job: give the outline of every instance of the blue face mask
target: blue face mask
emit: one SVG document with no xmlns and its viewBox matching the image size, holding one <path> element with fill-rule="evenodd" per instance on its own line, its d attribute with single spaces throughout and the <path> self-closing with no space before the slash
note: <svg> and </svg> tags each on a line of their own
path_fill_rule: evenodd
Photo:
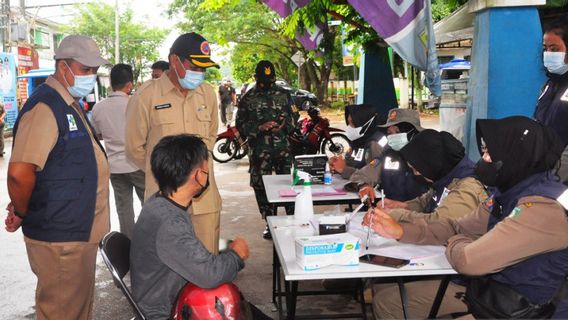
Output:
<svg viewBox="0 0 568 320">
<path fill-rule="evenodd" d="M 392 134 L 387 136 L 388 144 L 393 150 L 398 151 L 402 149 L 408 142 L 408 138 L 407 133 L 399 133 L 395 134 Z"/>
<path fill-rule="evenodd" d="M 75 75 L 69 66 L 65 63 L 68 68 L 74 76 L 74 85 L 67 88 L 72 97 L 77 98 L 81 98 L 86 96 L 92 92 L 96 83 L 96 79 L 97 75 L 96 74 L 92 75 L 87 75 L 79 76 Z"/>
<path fill-rule="evenodd" d="M 205 72 L 199 72 L 185 69 L 186 73 L 184 78 L 180 78 L 178 73 L 177 72 L 176 68 L 174 68 L 175 71 L 178 78 L 179 83 L 182 88 L 192 90 L 196 89 L 204 80 L 205 76 Z"/>
</svg>

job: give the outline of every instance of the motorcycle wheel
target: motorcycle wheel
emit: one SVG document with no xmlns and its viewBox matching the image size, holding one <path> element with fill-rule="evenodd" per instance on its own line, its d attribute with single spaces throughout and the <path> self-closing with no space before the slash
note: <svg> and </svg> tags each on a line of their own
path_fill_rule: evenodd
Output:
<svg viewBox="0 0 568 320">
<path fill-rule="evenodd" d="M 239 148 L 236 151 L 234 158 L 237 159 L 241 159 L 247 155 L 248 153 L 248 143 L 246 142 L 242 145 L 237 147 Z"/>
<path fill-rule="evenodd" d="M 339 133 L 331 134 L 331 139 L 324 139 L 321 144 L 320 151 L 322 154 L 326 154 L 328 157 L 337 156 L 344 154 L 349 149 L 350 145 L 350 140 L 343 134 Z"/>
<path fill-rule="evenodd" d="M 236 153 L 238 145 L 234 139 L 230 139 L 226 137 L 218 137 L 213 148 L 212 156 L 214 160 L 220 163 L 225 163 L 233 159 Z"/>
</svg>

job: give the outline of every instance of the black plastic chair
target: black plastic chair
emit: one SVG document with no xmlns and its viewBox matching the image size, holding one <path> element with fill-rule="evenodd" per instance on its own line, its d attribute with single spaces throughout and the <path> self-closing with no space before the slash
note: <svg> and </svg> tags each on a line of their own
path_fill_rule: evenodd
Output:
<svg viewBox="0 0 568 320">
<path fill-rule="evenodd" d="M 112 231 L 103 238 L 99 245 L 100 251 L 104 261 L 111 273 L 116 286 L 120 288 L 133 308 L 137 315 L 137 319 L 145 320 L 146 319 L 142 312 L 135 302 L 129 289 L 123 280 L 124 276 L 128 273 L 130 266 L 129 256 L 130 252 L 130 239 L 125 235 L 119 232 Z"/>
</svg>

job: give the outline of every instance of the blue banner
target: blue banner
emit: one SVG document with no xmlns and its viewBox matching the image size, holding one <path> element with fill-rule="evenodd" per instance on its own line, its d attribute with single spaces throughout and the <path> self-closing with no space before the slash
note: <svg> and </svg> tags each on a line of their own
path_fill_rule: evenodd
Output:
<svg viewBox="0 0 568 320">
<path fill-rule="evenodd" d="M 17 75 L 14 54 L 0 53 L 0 102 L 2 102 L 6 111 L 5 125 L 5 129 L 12 129 L 18 115 L 18 108 L 16 96 L 17 83 L 16 78 Z"/>
</svg>

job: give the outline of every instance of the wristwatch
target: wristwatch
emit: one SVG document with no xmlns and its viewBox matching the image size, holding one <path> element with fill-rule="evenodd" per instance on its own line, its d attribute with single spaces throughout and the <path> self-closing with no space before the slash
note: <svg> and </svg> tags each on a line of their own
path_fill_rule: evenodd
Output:
<svg viewBox="0 0 568 320">
<path fill-rule="evenodd" d="M 25 219 L 26 215 L 27 214 L 19 212 L 15 210 L 14 209 L 14 214 L 18 217 L 22 219 Z"/>
</svg>

